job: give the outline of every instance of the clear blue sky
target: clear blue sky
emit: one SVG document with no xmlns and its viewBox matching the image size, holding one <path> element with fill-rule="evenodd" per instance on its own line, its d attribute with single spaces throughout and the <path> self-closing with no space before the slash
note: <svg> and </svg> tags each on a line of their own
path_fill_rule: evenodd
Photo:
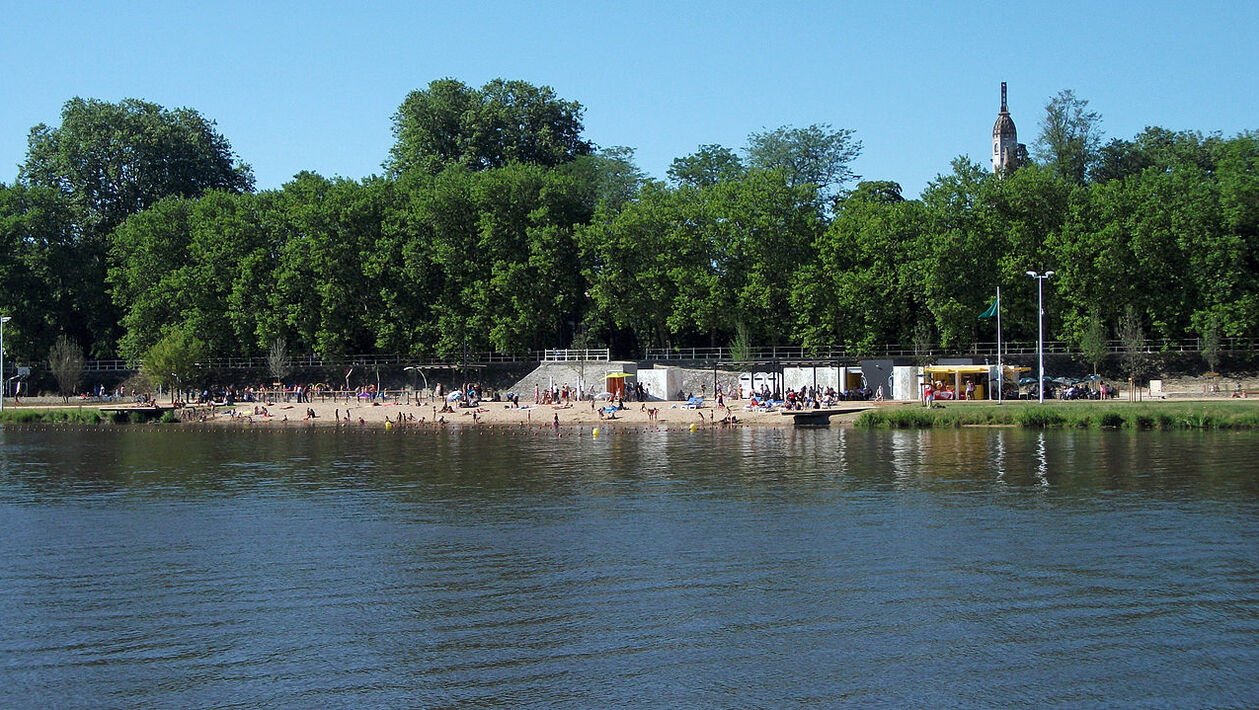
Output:
<svg viewBox="0 0 1259 710">
<path fill-rule="evenodd" d="M 854 129 L 866 148 L 855 166 L 862 178 L 896 180 L 913 196 L 960 154 L 986 164 L 1002 80 L 1009 82 L 1010 106 L 1022 142 L 1032 143 L 1045 102 L 1060 89 L 1071 88 L 1101 114 L 1107 137 L 1130 137 L 1147 125 L 1231 133 L 1259 128 L 1258 2 L 1210 2 L 904 3 L 575 2 L 279 3 L 255 2 L 5 2 L 0 54 L 5 68 L 0 95 L 0 182 L 12 182 L 25 153 L 27 132 L 36 123 L 58 124 L 61 104 L 74 95 L 112 101 L 134 96 L 169 107 L 187 106 L 214 120 L 240 156 L 253 166 L 259 189 L 279 187 L 302 169 L 357 179 L 378 172 L 392 141 L 390 118 L 407 93 L 439 77 L 454 77 L 477 87 L 496 76 L 547 85 L 585 106 L 586 137 L 601 145 L 635 147 L 640 168 L 662 179 L 671 160 L 709 142 L 739 149 L 750 131 L 819 122 Z"/>
</svg>

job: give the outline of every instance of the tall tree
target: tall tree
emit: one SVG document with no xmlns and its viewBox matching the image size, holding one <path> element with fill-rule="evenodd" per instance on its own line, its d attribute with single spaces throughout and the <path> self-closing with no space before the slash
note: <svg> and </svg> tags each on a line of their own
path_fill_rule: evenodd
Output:
<svg viewBox="0 0 1259 710">
<path fill-rule="evenodd" d="M 377 178 L 356 182 L 343 179 L 330 180 L 306 171 L 284 186 L 278 207 L 281 211 L 277 226 L 281 230 L 272 309 L 282 318 L 268 338 L 291 335 L 303 348 L 329 357 L 368 351 L 377 341 L 371 330 L 374 312 L 384 307 L 364 279 L 364 260 L 376 248 L 391 200 L 392 182 Z"/>
<path fill-rule="evenodd" d="M 476 171 L 517 162 L 553 167 L 591 153 L 593 146 L 582 137 L 582 107 L 578 102 L 559 99 L 551 87 L 533 85 L 523 81 L 492 80 L 477 90 L 456 80 L 447 78 L 431 82 L 427 89 L 410 92 L 393 117 L 395 141 L 385 166 L 394 176 L 415 168 L 434 175 L 452 163 Z"/>
<path fill-rule="evenodd" d="M 704 187 L 739 178 L 745 171 L 743 163 L 735 152 L 723 146 L 715 144 L 700 145 L 695 153 L 674 159 L 667 172 L 668 176 L 675 184 L 696 187 Z"/>
<path fill-rule="evenodd" d="M 1040 126 L 1040 133 L 1036 141 L 1034 153 L 1037 158 L 1048 163 L 1064 178 L 1077 183 L 1083 183 L 1099 156 L 1102 136 L 1100 128 L 1101 116 L 1096 112 L 1087 110 L 1088 101 L 1077 97 L 1071 89 L 1064 89 L 1048 102 Z"/>
<path fill-rule="evenodd" d="M 959 352 L 975 338 L 978 321 L 976 316 L 986 308 L 996 285 L 1001 282 L 993 264 L 1003 252 L 1006 238 L 996 227 L 991 192 L 999 181 L 987 169 L 962 157 L 954 161 L 952 174 L 940 176 L 924 189 L 923 200 L 927 213 L 929 238 L 920 245 L 921 253 L 927 257 L 919 272 L 927 308 L 933 317 L 940 346 Z"/>
<path fill-rule="evenodd" d="M 194 197 L 216 188 L 240 193 L 252 189 L 253 177 L 250 168 L 238 161 L 227 140 L 215 130 L 215 124 L 189 108 L 169 110 L 155 104 L 130 98 L 115 104 L 91 99 L 73 98 L 63 106 L 60 127 L 53 128 L 40 123 L 31 130 L 28 140 L 28 152 L 18 177 L 23 183 L 56 187 L 67 195 L 80 220 L 80 226 L 90 234 L 105 235 L 129 216 L 168 196 Z"/>
<path fill-rule="evenodd" d="M 794 283 L 792 297 L 793 311 L 798 314 L 797 332 L 805 346 L 818 347 L 841 343 L 861 355 L 873 355 L 880 345 L 911 341 L 910 325 L 925 307 L 921 274 L 927 269 L 926 253 L 920 246 L 927 224 L 922 202 L 903 200 L 896 182 L 862 182 L 837 205 L 835 218 L 814 246 L 816 257 L 808 262 Z"/>
<path fill-rule="evenodd" d="M 76 98 L 63 105 L 61 126 L 36 125 L 29 134 L 27 156 L 19 171 L 19 183 L 54 188 L 63 194 L 75 218 L 76 233 L 75 250 L 85 278 L 77 292 L 83 322 L 67 322 L 61 326 L 82 342 L 91 342 L 91 349 L 97 356 L 112 353 L 117 335 L 118 317 L 105 287 L 110 233 L 126 219 L 168 196 L 195 197 L 215 188 L 239 193 L 253 188 L 251 169 L 238 161 L 227 140 L 215 130 L 215 123 L 188 108 L 170 110 L 134 98 L 115 103 Z"/>
<path fill-rule="evenodd" d="M 604 204 L 614 212 L 619 212 L 630 200 L 634 199 L 646 179 L 646 175 L 634 162 L 634 149 L 622 146 L 613 146 L 601 149 L 590 155 L 582 156 L 565 166 L 564 170 L 586 188 L 588 211 L 592 213 L 597 205 Z"/>
<path fill-rule="evenodd" d="M 54 189 L 16 184 L 11 186 L 0 185 L 0 314 L 11 316 L 13 320 L 5 327 L 5 347 L 12 361 L 29 361 L 41 358 L 61 333 L 79 342 L 88 342 L 92 334 L 84 327 L 88 320 L 87 305 L 80 296 L 83 285 L 94 276 L 78 254 L 78 237 L 71 211 L 63 196 Z"/>
<path fill-rule="evenodd" d="M 823 195 L 829 195 L 842 188 L 844 184 L 857 177 L 851 169 L 851 164 L 861 153 L 862 143 L 855 138 L 855 132 L 849 129 L 834 129 L 828 124 L 814 124 L 804 128 L 783 127 L 749 135 L 746 149 L 747 161 L 750 168 L 783 171 L 789 184 L 793 186 L 809 183 L 817 186 Z"/>
<path fill-rule="evenodd" d="M 108 279 L 115 305 L 121 315 L 122 334 L 118 342 L 118 350 L 123 357 L 136 362 L 171 328 L 182 324 L 191 307 L 193 292 L 188 288 L 196 285 L 188 279 L 190 223 L 195 201 L 186 198 L 169 197 L 127 220 L 115 231 Z"/>
</svg>

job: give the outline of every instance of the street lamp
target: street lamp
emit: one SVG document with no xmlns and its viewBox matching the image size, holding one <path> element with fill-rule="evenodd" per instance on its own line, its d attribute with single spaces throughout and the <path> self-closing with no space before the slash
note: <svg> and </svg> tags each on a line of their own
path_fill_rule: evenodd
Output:
<svg viewBox="0 0 1259 710">
<path fill-rule="evenodd" d="M 3 357 L 4 353 L 3 346 L 3 324 L 11 320 L 11 316 L 0 316 L 0 411 L 3 411 L 3 401 L 7 388 L 7 381 L 3 381 Z"/>
<path fill-rule="evenodd" d="M 1042 274 L 1030 270 L 1025 273 L 1037 281 L 1038 293 L 1038 349 L 1039 371 L 1038 394 L 1039 402 L 1043 404 L 1044 400 L 1044 382 L 1045 378 L 1043 340 L 1043 284 L 1045 280 L 1054 275 L 1055 271 L 1047 271 Z"/>
</svg>

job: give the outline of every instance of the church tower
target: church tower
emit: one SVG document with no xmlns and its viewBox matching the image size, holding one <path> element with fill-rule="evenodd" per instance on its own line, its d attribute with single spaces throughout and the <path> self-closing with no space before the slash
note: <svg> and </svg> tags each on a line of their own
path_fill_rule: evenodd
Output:
<svg viewBox="0 0 1259 710">
<path fill-rule="evenodd" d="M 1000 110 L 992 131 L 992 164 L 994 173 L 1009 171 L 1017 167 L 1017 161 L 1020 145 L 1018 144 L 1016 129 L 1008 111 L 1006 82 L 1001 82 L 1001 99 Z"/>
</svg>

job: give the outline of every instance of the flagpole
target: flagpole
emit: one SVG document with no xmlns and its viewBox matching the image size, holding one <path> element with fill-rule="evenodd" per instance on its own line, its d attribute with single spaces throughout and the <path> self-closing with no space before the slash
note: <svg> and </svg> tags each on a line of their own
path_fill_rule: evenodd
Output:
<svg viewBox="0 0 1259 710">
<path fill-rule="evenodd" d="M 1001 320 L 1000 287 L 997 285 L 997 294 L 996 298 L 997 312 L 996 311 L 997 319 L 998 377 L 998 404 L 1003 403 L 1003 397 L 1004 373 L 1002 353 Z"/>
</svg>

